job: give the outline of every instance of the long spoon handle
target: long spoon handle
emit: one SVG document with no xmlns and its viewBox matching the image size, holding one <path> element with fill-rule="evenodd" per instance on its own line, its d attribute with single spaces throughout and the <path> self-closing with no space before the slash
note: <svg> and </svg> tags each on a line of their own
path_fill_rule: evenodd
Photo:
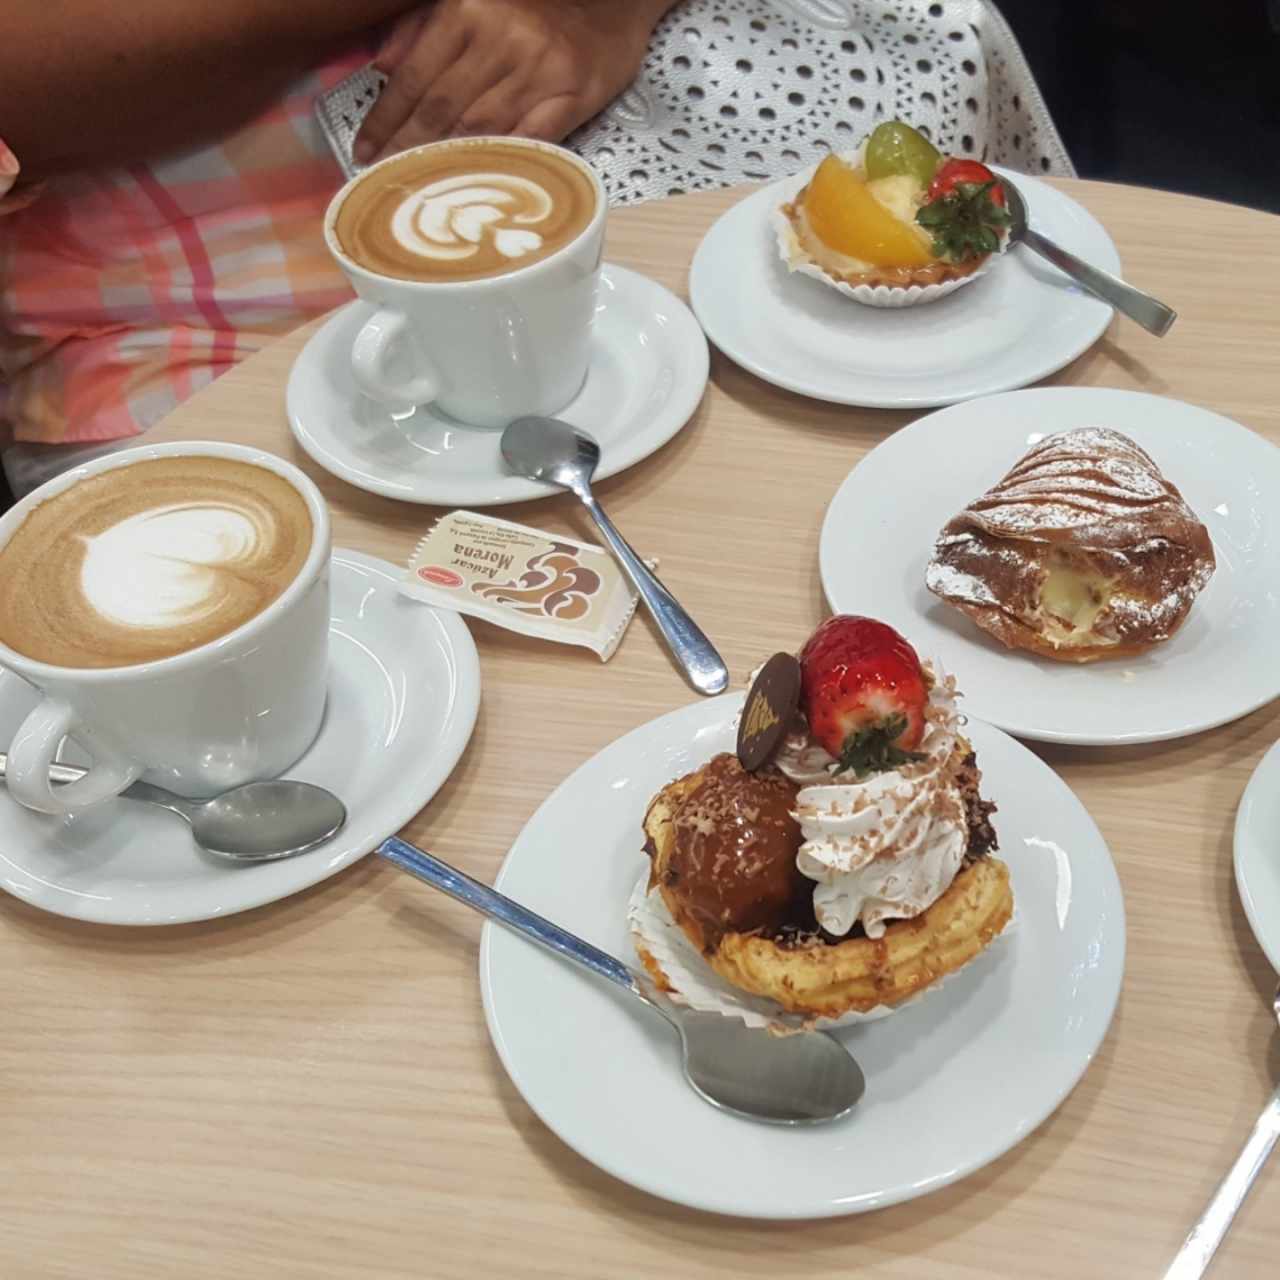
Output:
<svg viewBox="0 0 1280 1280">
<path fill-rule="evenodd" d="M 1130 285 L 1121 279 L 1084 261 L 1034 230 L 1028 227 L 1023 238 L 1026 245 L 1073 279 L 1091 293 L 1130 318 L 1155 336 L 1163 336 L 1173 324 L 1177 313 L 1154 297 Z"/>
<path fill-rule="evenodd" d="M 609 954 L 430 854 L 393 836 L 384 841 L 377 849 L 379 855 L 404 871 L 518 934 L 612 982 L 649 1003 L 631 969 Z"/>
<path fill-rule="evenodd" d="M 723 692 L 729 683 L 727 667 L 715 647 L 671 593 L 643 562 L 622 536 L 594 497 L 589 493 L 578 493 L 603 536 L 636 588 L 672 652 L 695 689 L 709 696 Z"/>
<path fill-rule="evenodd" d="M 176 813 L 190 821 L 192 805 L 182 798 L 144 782 L 136 781 L 120 793 L 120 797 L 156 805 Z M 48 777 L 53 784 L 68 784 L 77 781 L 86 775 L 87 770 L 73 766 L 56 763 L 49 766 Z M 0 780 L 6 776 L 7 766 L 7 756 L 0 752 Z"/>
<path fill-rule="evenodd" d="M 1165 1274 L 1164 1280 L 1196 1280 L 1204 1274 L 1280 1135 L 1280 1087 L 1269 1101 L 1231 1169 L 1221 1182 L 1203 1215 L 1188 1236 L 1174 1261 Z"/>
<path fill-rule="evenodd" d="M 48 775 L 51 782 L 56 783 L 70 783 L 78 780 L 86 774 L 86 770 L 71 766 L 60 764 L 54 764 L 49 767 Z M 0 778 L 5 778 L 7 770 L 7 757 L 4 753 L 0 753 Z"/>
</svg>

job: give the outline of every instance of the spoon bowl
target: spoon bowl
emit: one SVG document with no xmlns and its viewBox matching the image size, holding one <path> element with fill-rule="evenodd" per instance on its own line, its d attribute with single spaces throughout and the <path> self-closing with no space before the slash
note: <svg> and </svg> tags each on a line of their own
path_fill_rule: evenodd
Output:
<svg viewBox="0 0 1280 1280">
<path fill-rule="evenodd" d="M 246 862 L 270 861 L 293 856 L 313 848 L 333 837 L 346 822 L 346 809 L 341 800 L 327 789 L 295 780 L 270 780 L 248 783 L 204 802 L 190 805 L 188 813 L 194 839 L 205 850 L 223 858 Z"/>
<path fill-rule="evenodd" d="M 687 1082 L 703 1099 L 721 1110 L 757 1121 L 789 1126 L 825 1123 L 846 1116 L 865 1093 L 865 1078 L 859 1065 L 839 1041 L 829 1034 L 809 1032 L 778 1038 L 720 1014 L 681 1011 L 674 1022 L 682 1041 L 682 1065 Z M 768 1043 L 767 1052 L 762 1049 L 761 1039 Z"/>
<path fill-rule="evenodd" d="M 577 493 L 576 484 L 584 482 L 588 488 L 600 462 L 600 447 L 593 437 L 558 419 L 526 416 L 513 422 L 503 433 L 500 446 L 505 460 L 512 470 L 529 478 L 552 483 Z"/>
</svg>

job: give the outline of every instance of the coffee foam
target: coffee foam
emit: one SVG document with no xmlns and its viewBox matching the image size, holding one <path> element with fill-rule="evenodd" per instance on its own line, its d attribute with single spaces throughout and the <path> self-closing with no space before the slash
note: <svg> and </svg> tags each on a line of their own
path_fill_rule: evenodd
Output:
<svg viewBox="0 0 1280 1280">
<path fill-rule="evenodd" d="M 594 186 L 573 160 L 540 148 L 493 142 L 461 142 L 442 148 L 409 155 L 371 173 L 352 189 L 338 212 L 333 231 L 347 255 L 374 271 L 403 278 L 430 280 L 461 280 L 497 275 L 544 258 L 575 239 L 591 221 L 597 203 Z"/>
<path fill-rule="evenodd" d="M 218 457 L 185 456 L 140 462 L 95 475 L 35 507 L 0 552 L 0 640 L 29 657 L 65 667 L 114 667 L 172 656 L 227 634 L 263 610 L 286 589 L 305 563 L 314 533 L 305 501 L 287 481 L 262 467 Z"/>
</svg>

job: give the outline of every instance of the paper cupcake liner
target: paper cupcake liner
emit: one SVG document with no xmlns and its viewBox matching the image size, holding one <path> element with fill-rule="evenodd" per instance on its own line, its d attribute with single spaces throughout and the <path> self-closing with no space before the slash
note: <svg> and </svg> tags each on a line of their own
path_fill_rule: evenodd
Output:
<svg viewBox="0 0 1280 1280">
<path fill-rule="evenodd" d="M 782 206 L 793 201 L 814 174 L 816 165 L 787 180 L 771 215 L 780 260 L 789 271 L 809 277 L 864 305 L 892 309 L 909 307 L 935 301 L 982 277 L 1008 248 L 1008 236 L 1004 236 L 999 250 L 989 256 L 981 266 L 967 275 L 940 283 L 922 286 L 852 285 L 833 278 L 817 264 L 800 259 L 803 252 L 791 223 L 782 211 Z M 842 153 L 841 159 L 856 163 L 861 152 Z"/>
</svg>

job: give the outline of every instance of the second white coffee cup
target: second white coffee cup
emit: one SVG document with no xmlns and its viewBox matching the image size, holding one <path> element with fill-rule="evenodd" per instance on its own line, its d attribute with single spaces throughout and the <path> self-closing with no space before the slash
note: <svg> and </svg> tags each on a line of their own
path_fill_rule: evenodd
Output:
<svg viewBox="0 0 1280 1280">
<path fill-rule="evenodd" d="M 312 538 L 302 567 L 281 595 L 236 630 L 198 647 L 138 665 L 82 668 L 50 665 L 0 643 L 0 664 L 39 689 L 43 698 L 15 733 L 8 753 L 7 786 L 23 805 L 49 813 L 72 813 L 114 796 L 140 778 L 187 797 L 208 797 L 250 780 L 277 776 L 294 764 L 316 738 L 324 713 L 328 678 L 330 523 L 325 502 L 314 484 L 293 465 L 259 450 L 213 442 L 183 442 L 133 448 L 87 463 L 41 487 L 0 518 L 0 549 L 40 503 L 97 474 L 149 459 L 180 457 L 233 459 L 267 469 L 286 480 L 303 499 L 311 520 Z M 67 785 L 51 787 L 47 773 L 67 735 L 92 758 L 86 777 Z"/>
<path fill-rule="evenodd" d="M 431 144 L 385 160 L 349 182 L 330 202 L 325 224 L 327 246 L 360 298 L 378 307 L 356 337 L 351 358 L 353 375 L 362 392 L 397 409 L 428 403 L 464 425 L 497 430 L 523 414 L 557 414 L 579 393 L 588 371 L 608 198 L 594 170 L 570 151 L 531 139 L 475 139 Z M 406 279 L 378 273 L 359 263 L 345 252 L 335 232 L 336 217 L 348 195 L 361 183 L 375 181 L 383 166 L 404 163 L 406 157 L 462 146 L 478 149 L 487 143 L 548 151 L 586 176 L 596 196 L 591 217 L 577 237 L 550 256 L 490 277 L 455 281 Z"/>
</svg>

